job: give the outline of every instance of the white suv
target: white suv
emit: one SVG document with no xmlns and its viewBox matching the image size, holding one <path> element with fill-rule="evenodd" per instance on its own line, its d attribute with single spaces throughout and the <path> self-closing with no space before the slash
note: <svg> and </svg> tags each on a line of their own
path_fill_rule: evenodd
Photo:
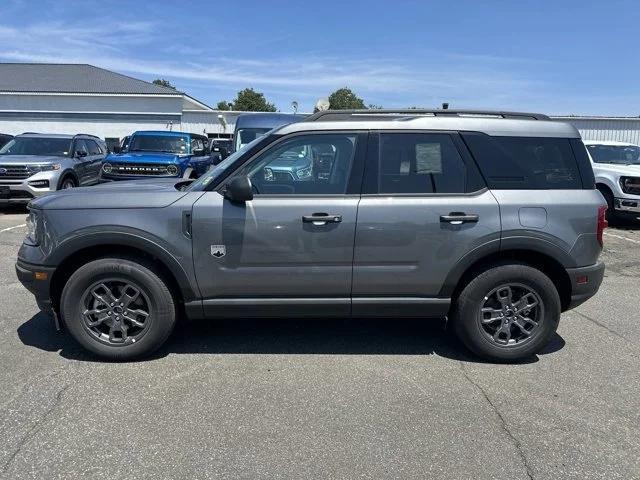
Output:
<svg viewBox="0 0 640 480">
<path fill-rule="evenodd" d="M 607 202 L 610 214 L 640 219 L 640 146 L 628 143 L 612 141 L 584 141 L 590 156 L 598 190 L 602 193 Z"/>
</svg>

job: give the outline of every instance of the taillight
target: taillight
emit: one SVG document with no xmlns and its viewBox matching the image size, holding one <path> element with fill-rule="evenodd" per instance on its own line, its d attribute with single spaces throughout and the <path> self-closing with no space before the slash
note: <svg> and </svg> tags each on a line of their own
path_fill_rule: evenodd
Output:
<svg viewBox="0 0 640 480">
<path fill-rule="evenodd" d="M 608 223 L 606 219 L 607 206 L 603 205 L 598 208 L 597 225 L 597 239 L 602 248 L 603 246 L 603 235 L 604 229 L 608 227 Z"/>
</svg>

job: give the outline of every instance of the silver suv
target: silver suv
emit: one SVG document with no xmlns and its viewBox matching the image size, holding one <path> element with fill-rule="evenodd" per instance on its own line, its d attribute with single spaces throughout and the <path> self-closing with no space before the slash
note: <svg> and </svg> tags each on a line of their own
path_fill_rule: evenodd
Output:
<svg viewBox="0 0 640 480">
<path fill-rule="evenodd" d="M 159 179 L 60 192 L 31 202 L 28 233 L 15 265 L 21 282 L 34 293 L 41 309 L 61 319 L 75 339 L 92 352 L 109 359 L 128 359 L 149 354 L 167 339 L 180 312 L 191 318 L 303 316 L 447 318 L 450 329 L 477 355 L 495 361 L 515 361 L 541 351 L 556 330 L 561 312 L 579 305 L 597 292 L 605 269 L 599 261 L 606 210 L 604 199 L 595 188 L 593 171 L 577 129 L 536 114 L 408 110 L 365 112 L 319 112 L 305 121 L 277 128 L 248 144 L 194 182 Z M 303 153 L 311 159 L 305 180 L 289 175 L 275 175 L 272 167 Z"/>
<path fill-rule="evenodd" d="M 101 167 L 107 152 L 106 144 L 100 138 L 90 135 L 70 135 L 26 133 L 15 137 L 0 149 L 0 204 L 27 203 L 32 199 L 57 190 L 98 183 Z"/>
</svg>

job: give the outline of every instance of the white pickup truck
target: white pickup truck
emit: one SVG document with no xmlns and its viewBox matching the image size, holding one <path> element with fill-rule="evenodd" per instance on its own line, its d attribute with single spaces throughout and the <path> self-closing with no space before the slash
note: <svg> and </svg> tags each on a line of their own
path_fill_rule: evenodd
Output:
<svg viewBox="0 0 640 480">
<path fill-rule="evenodd" d="M 640 216 L 640 146 L 628 143 L 612 141 L 592 141 L 586 140 L 584 143 L 589 153 L 596 181 L 596 185 L 606 200 L 609 208 L 609 216 L 622 216 L 639 220 Z"/>
</svg>

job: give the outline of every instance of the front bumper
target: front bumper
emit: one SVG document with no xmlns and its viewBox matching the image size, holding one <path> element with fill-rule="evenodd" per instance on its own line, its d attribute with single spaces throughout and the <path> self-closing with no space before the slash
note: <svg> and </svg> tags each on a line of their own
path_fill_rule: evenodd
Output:
<svg viewBox="0 0 640 480">
<path fill-rule="evenodd" d="M 633 198 L 614 198 L 614 209 L 618 212 L 636 214 L 640 215 L 640 199 Z"/>
<path fill-rule="evenodd" d="M 115 181 L 143 180 L 162 179 L 166 179 L 173 178 L 177 179 L 181 178 L 182 174 L 174 175 L 141 175 L 113 174 L 107 174 L 101 171 L 100 178 L 100 183 L 103 183 Z"/>
<path fill-rule="evenodd" d="M 574 268 L 566 269 L 571 282 L 571 298 L 567 310 L 574 308 L 583 303 L 596 294 L 602 282 L 604 276 L 605 266 L 603 262 L 598 262 L 597 264 L 585 267 Z"/>
<path fill-rule="evenodd" d="M 0 205 L 13 204 L 26 204 L 32 199 L 56 191 L 60 173 L 56 172 L 40 172 L 24 179 L 16 179 L 0 178 L 0 187 L 9 187 L 9 198 L 0 198 Z M 42 185 L 43 182 L 48 182 L 47 186 L 39 186 L 33 182 L 38 182 Z"/>
<path fill-rule="evenodd" d="M 53 313 L 53 304 L 51 298 L 50 289 L 51 279 L 56 267 L 47 267 L 39 265 L 30 264 L 21 260 L 17 260 L 15 267 L 18 280 L 35 296 L 39 309 L 45 313 L 49 314 Z"/>
</svg>

